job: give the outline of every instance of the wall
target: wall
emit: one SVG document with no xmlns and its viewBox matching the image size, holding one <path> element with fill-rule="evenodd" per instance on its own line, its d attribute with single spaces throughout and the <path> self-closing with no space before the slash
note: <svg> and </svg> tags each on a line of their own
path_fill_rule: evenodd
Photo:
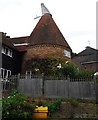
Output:
<svg viewBox="0 0 98 120">
<path fill-rule="evenodd" d="M 38 46 L 32 47 L 32 45 L 24 55 L 22 65 L 22 73 L 25 73 L 26 69 L 25 67 L 26 61 L 31 60 L 29 59 L 33 59 L 31 58 L 36 56 L 40 57 L 53 56 L 57 56 L 62 57 L 68 60 L 71 58 L 69 58 L 64 56 L 64 48 L 55 46 L 47 46 L 43 45 L 45 46 Z"/>
<path fill-rule="evenodd" d="M 21 72 L 21 54 L 14 50 L 13 49 L 12 57 L 10 57 L 4 54 L 2 54 L 2 68 L 7 69 L 12 71 L 12 75 L 15 75 Z"/>
</svg>

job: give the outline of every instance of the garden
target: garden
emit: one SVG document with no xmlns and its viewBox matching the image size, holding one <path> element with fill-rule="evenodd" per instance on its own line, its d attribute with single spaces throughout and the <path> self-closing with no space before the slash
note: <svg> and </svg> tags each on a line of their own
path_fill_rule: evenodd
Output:
<svg viewBox="0 0 98 120">
<path fill-rule="evenodd" d="M 18 92 L 17 90 L 13 89 L 8 93 L 4 95 L 3 93 L 2 104 L 2 118 L 5 119 L 32 119 L 30 120 L 36 119 L 33 116 L 34 110 L 37 106 L 41 106 L 46 107 L 46 106 L 48 107 L 48 111 L 47 118 L 55 119 L 58 118 L 66 118 L 70 119 L 77 118 L 96 118 L 96 103 L 95 101 L 79 99 L 69 99 L 51 98 L 34 98 L 27 96 L 24 95 Z"/>
<path fill-rule="evenodd" d="M 22 119 L 33 119 L 33 113 L 34 109 L 38 106 L 45 106 L 43 107 L 47 106 L 48 108 L 48 116 L 51 116 L 54 112 L 60 108 L 61 100 L 61 99 L 50 100 L 46 99 L 38 98 L 33 98 L 29 97 L 17 92 L 17 90 L 11 90 L 11 92 L 10 93 L 5 95 L 2 99 L 2 118 L 5 119 L 5 118 L 8 119 L 13 119 L 17 118 Z"/>
<path fill-rule="evenodd" d="M 41 106 L 46 107 L 48 108 L 47 119 L 51 119 L 55 120 L 59 119 L 63 119 L 67 118 L 72 120 L 74 118 L 88 118 L 95 119 L 98 115 L 96 115 L 96 101 L 92 100 L 83 99 L 79 99 L 69 98 L 70 99 L 62 98 L 43 98 L 45 97 L 39 98 L 33 98 L 29 96 L 25 96 L 24 94 L 20 93 L 15 89 L 10 90 L 12 91 L 3 92 L 2 94 L 2 98 L 0 101 L 0 105 L 2 102 L 2 118 L 5 119 L 29 119 L 33 120 L 35 119 L 33 115 L 34 111 L 36 108 Z M 33 58 L 29 61 L 27 61 L 26 68 L 32 70 L 32 74 L 40 74 L 44 73 L 45 76 L 53 76 L 58 77 L 56 76 L 63 77 L 77 78 L 88 77 L 92 77 L 90 76 L 94 75 L 94 71 L 82 70 L 77 66 L 71 62 L 68 62 L 68 61 L 61 58 L 54 57 L 40 58 L 34 57 L 36 58 Z M 29 65 L 32 63 L 32 66 Z M 97 80 L 98 82 L 98 79 Z"/>
</svg>

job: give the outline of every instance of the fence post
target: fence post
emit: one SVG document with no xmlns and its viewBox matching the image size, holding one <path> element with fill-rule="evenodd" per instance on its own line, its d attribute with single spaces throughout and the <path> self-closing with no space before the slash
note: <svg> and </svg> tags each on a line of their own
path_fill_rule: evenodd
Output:
<svg viewBox="0 0 98 120">
<path fill-rule="evenodd" d="M 0 95 L 2 93 L 3 89 L 2 77 L 0 74 Z"/>
<path fill-rule="evenodd" d="M 42 95 L 44 98 L 44 73 L 42 73 Z"/>
<path fill-rule="evenodd" d="M 68 74 L 67 81 L 67 86 L 68 84 L 67 88 L 68 94 L 68 98 L 70 98 L 70 93 L 69 92 L 70 88 L 69 90 L 70 78 Z"/>
<path fill-rule="evenodd" d="M 94 81 L 94 86 L 95 96 L 95 100 L 96 98 L 96 76 L 93 77 Z"/>
<path fill-rule="evenodd" d="M 17 76 L 17 90 L 18 90 L 20 77 L 20 72 Z"/>
<path fill-rule="evenodd" d="M 95 98 L 97 104 L 98 102 L 98 83 L 96 79 L 96 76 L 94 76 L 94 80 L 95 92 Z"/>
</svg>

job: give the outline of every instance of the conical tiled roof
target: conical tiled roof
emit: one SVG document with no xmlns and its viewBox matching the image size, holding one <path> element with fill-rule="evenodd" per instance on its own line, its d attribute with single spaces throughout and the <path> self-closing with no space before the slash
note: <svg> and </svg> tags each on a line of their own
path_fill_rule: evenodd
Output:
<svg viewBox="0 0 98 120">
<path fill-rule="evenodd" d="M 52 14 L 46 14 L 42 16 L 35 28 L 31 34 L 29 38 L 29 42 L 30 44 L 28 45 L 38 45 L 43 44 L 50 45 L 48 44 L 53 45 L 57 45 L 66 47 L 70 49 L 71 49 L 67 42 L 60 31 L 53 19 L 51 15 Z"/>
<path fill-rule="evenodd" d="M 43 3 L 41 4 L 42 10 L 42 15 L 43 15 L 37 24 L 33 31 L 28 39 L 29 45 L 33 46 L 34 45 L 44 45 L 42 44 L 47 45 L 58 45 L 64 47 L 65 47 L 71 50 L 71 49 L 67 42 L 60 31 L 52 17 L 52 16 L 48 10 L 48 8 L 47 10 Z"/>
</svg>

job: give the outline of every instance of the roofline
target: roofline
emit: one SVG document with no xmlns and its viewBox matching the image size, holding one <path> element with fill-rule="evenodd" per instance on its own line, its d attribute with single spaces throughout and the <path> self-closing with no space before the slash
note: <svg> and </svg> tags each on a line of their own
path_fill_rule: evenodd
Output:
<svg viewBox="0 0 98 120">
<path fill-rule="evenodd" d="M 78 55 L 85 51 L 87 48 L 94 49 L 92 50 L 98 51 L 98 49 L 93 48 L 89 46 L 88 46 L 86 47 L 85 48 L 85 49 L 78 53 Z"/>
<path fill-rule="evenodd" d="M 88 61 L 86 62 L 81 62 L 82 66 L 84 64 L 96 63 L 98 62 L 98 61 Z"/>
<path fill-rule="evenodd" d="M 19 37 L 13 37 L 9 39 L 17 39 L 24 38 L 28 38 L 30 36 L 23 36 Z"/>
<path fill-rule="evenodd" d="M 12 45 L 17 46 L 26 46 L 30 44 L 28 43 L 21 43 L 19 44 L 15 43 Z"/>
</svg>

